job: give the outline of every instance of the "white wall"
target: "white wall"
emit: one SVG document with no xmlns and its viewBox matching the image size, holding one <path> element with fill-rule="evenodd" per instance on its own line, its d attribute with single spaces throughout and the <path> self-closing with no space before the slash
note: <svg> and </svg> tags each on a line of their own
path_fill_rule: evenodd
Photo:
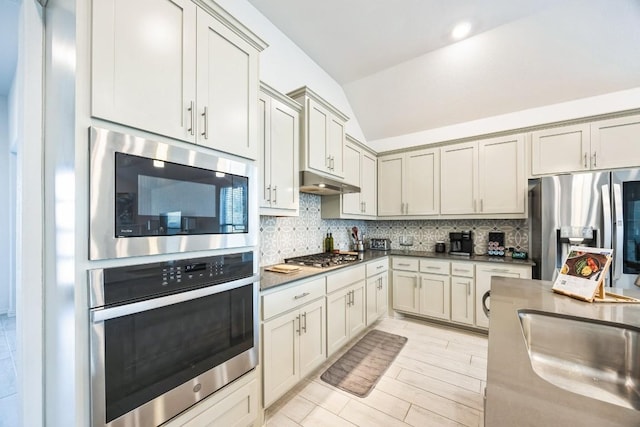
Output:
<svg viewBox="0 0 640 427">
<path fill-rule="evenodd" d="M 347 133 L 359 140 L 365 142 L 363 133 L 342 87 L 334 80 L 317 64 L 246 0 L 216 0 L 216 2 L 269 45 L 260 55 L 260 74 L 261 80 L 281 92 L 286 93 L 303 86 L 307 86 L 349 117 L 346 129 Z"/>
<path fill-rule="evenodd" d="M 8 98 L 2 94 L 0 97 L 0 315 L 9 312 L 10 284 L 10 268 L 9 264 L 10 258 L 10 232 L 9 234 L 10 206 L 8 202 L 10 195 L 10 183 L 9 152 L 10 148 L 9 137 L 9 119 Z"/>
<path fill-rule="evenodd" d="M 615 112 L 636 109 L 640 108 L 640 88 L 625 90 L 541 107 L 528 109 L 444 127 L 387 138 L 367 142 L 375 151 L 382 152 L 402 148 L 429 144 L 517 129 Z"/>
</svg>

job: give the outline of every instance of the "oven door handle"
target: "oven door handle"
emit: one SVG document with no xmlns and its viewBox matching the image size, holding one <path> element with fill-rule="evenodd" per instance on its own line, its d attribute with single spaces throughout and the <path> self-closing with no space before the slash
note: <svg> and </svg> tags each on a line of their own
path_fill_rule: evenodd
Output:
<svg viewBox="0 0 640 427">
<path fill-rule="evenodd" d="M 236 288 L 259 282 L 260 275 L 253 275 L 253 276 L 221 284 L 200 288 L 185 292 L 133 303 L 114 307 L 95 309 L 91 310 L 90 314 L 92 323 L 99 323 L 108 320 L 167 306 L 203 297 L 230 290 Z"/>
</svg>

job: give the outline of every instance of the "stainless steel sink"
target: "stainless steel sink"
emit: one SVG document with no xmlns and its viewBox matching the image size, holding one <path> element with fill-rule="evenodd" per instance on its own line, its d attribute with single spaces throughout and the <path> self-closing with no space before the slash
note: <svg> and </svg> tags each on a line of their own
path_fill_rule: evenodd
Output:
<svg viewBox="0 0 640 427">
<path fill-rule="evenodd" d="M 518 314 L 532 367 L 537 375 L 552 384 L 568 391 L 631 409 L 640 410 L 640 329 L 632 326 L 529 310 L 519 310 Z"/>
</svg>

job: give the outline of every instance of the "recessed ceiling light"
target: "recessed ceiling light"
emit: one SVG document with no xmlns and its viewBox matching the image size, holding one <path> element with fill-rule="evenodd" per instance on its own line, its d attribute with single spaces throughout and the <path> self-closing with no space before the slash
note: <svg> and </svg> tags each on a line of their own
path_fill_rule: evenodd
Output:
<svg viewBox="0 0 640 427">
<path fill-rule="evenodd" d="M 456 40 L 458 40 L 462 39 L 468 35 L 470 33 L 471 29 L 471 25 L 469 22 L 465 21 L 456 25 L 452 31 L 452 38 Z"/>
</svg>

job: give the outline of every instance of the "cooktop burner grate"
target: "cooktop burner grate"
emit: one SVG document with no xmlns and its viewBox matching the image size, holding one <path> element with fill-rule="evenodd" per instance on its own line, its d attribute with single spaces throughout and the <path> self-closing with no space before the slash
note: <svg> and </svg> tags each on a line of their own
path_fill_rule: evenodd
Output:
<svg viewBox="0 0 640 427">
<path fill-rule="evenodd" d="M 319 253 L 315 254 L 307 255 L 285 259 L 285 263 L 303 265 L 323 268 L 347 264 L 358 260 L 358 256 L 351 254 L 339 254 Z"/>
</svg>

